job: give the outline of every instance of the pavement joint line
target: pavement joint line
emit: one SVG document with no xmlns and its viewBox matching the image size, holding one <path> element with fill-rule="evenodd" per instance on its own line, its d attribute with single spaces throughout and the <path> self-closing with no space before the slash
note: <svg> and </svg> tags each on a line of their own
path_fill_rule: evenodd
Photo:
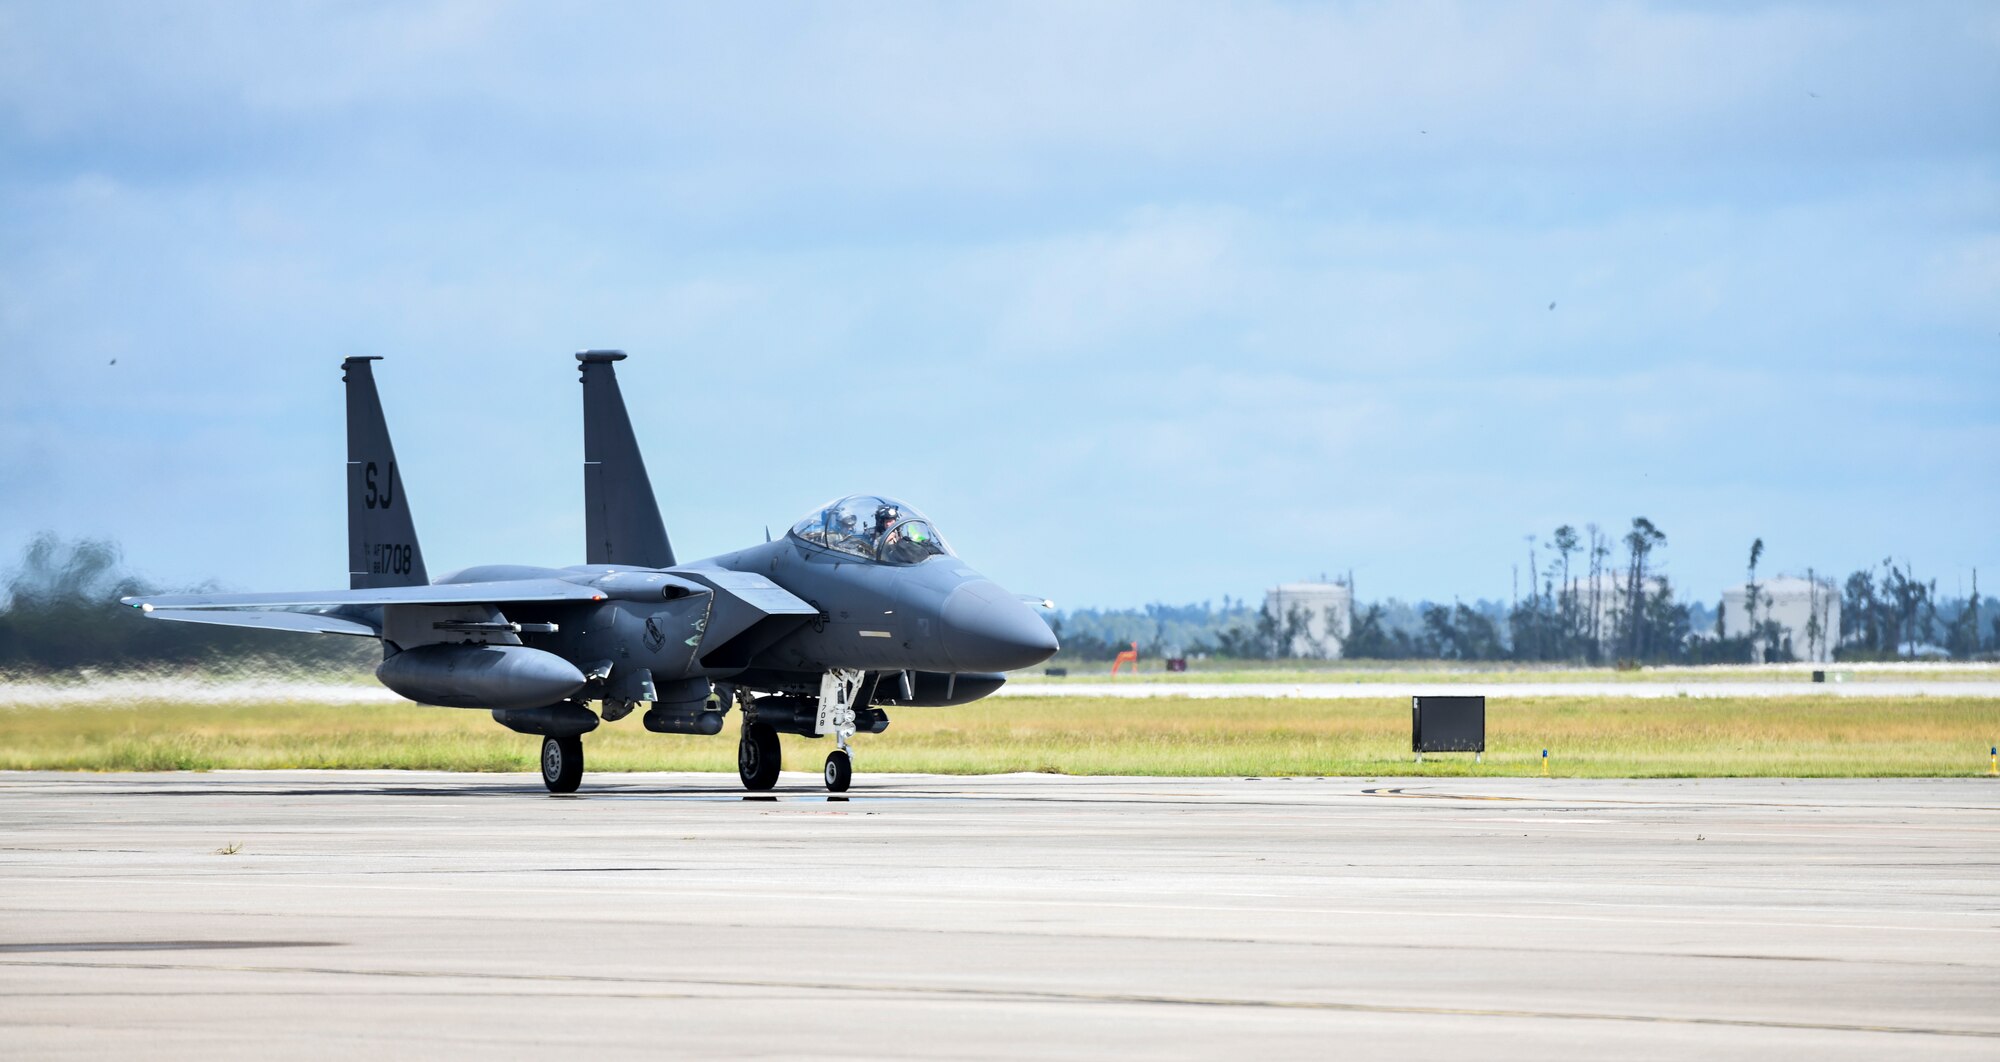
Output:
<svg viewBox="0 0 2000 1062">
<path fill-rule="evenodd" d="M 1520 912 L 1472 912 L 1429 910 L 1424 917 L 1585 922 L 1621 924 L 1720 926 L 1795 929 L 1840 929 L 1893 932 L 1986 933 L 2000 934 L 2000 926 L 1977 927 L 1953 926 L 1887 925 L 1856 923 L 1641 918 Z M 1059 900 L 1015 897 L 961 898 L 927 895 L 896 895 L 897 903 L 924 903 L 958 906 L 1022 906 L 1184 911 L 1242 914 L 1311 915 L 1393 918 L 1407 915 L 1407 910 L 1273 906 L 1248 910 L 1238 907 L 1189 904 L 1148 904 L 1076 899 Z M 63 884 L 94 884 L 127 887 L 139 880 L 152 885 L 175 885 L 205 889 L 224 884 L 246 888 L 282 887 L 340 891 L 359 890 L 498 895 L 571 895 L 567 890 L 532 887 L 515 888 L 499 887 L 296 882 L 262 877 L 254 879 L 222 878 L 199 880 L 145 878 L 119 879 L 64 877 Z M 717 896 L 740 900 L 757 894 L 741 889 L 698 889 L 676 888 L 675 896 Z M 655 890 L 623 888 L 594 890 L 593 896 L 623 895 L 652 898 L 658 895 Z M 883 900 L 884 893 L 868 890 L 843 897 L 858 902 Z M 1286 899 L 1285 894 L 1228 894 L 1248 899 Z M 1578 906 L 1618 906 L 1577 902 Z M 824 896 L 841 899 L 841 893 L 829 892 Z M 1518 901 L 1557 904 L 1566 901 Z M 765 893 L 782 899 L 790 894 Z M 1952 918 L 1957 912 L 1937 912 Z"/>
<path fill-rule="evenodd" d="M 179 796 L 237 800 L 287 797 L 398 796 L 358 782 L 272 792 L 216 789 L 133 789 L 116 783 L 140 775 L 163 775 L 184 786 L 185 775 L 232 776 L 254 781 L 261 775 L 441 774 L 464 782 L 439 782 L 427 794 L 483 800 L 542 791 L 536 776 L 508 773 L 420 771 L 281 769 L 231 769 L 196 772 L 136 772 L 78 777 L 79 772 L 0 772 L 0 788 L 65 788 L 95 783 L 105 787 L 91 795 L 115 799 Z M 1280 807 L 1307 810 L 1347 807 L 1349 799 L 1393 797 L 1544 804 L 1532 810 L 1556 812 L 1571 804 L 1611 804 L 1651 810 L 1692 812 L 1750 807 L 1837 811 L 2000 812 L 2000 799 L 1989 805 L 1923 805 L 1833 802 L 1723 801 L 1689 797 L 1654 801 L 1558 794 L 1479 796 L 1371 790 L 1305 793 L 1298 799 L 1258 801 L 1230 800 L 1228 808 Z M 972 792 L 945 786 L 898 788 L 901 778 L 933 775 L 873 773 L 878 788 L 846 794 L 851 804 L 880 799 L 1039 804 L 1126 804 L 1139 806 L 1180 805 L 1212 808 L 1212 794 L 1201 789 L 1097 796 L 1088 792 L 1053 795 Z M 578 802 L 606 799 L 750 800 L 760 804 L 823 803 L 827 796 L 808 787 L 750 798 L 739 788 L 719 785 L 709 788 L 634 791 L 617 787 L 623 778 L 708 772 L 661 772 L 606 772 L 592 781 L 595 789 L 570 798 Z M 1855 779 L 1731 778 L 1570 778 L 1546 780 L 1510 775 L 1476 776 L 1480 781 L 1573 784 L 1665 783 L 1699 781 L 1850 781 Z M 1157 780 L 1162 776 L 1037 776 L 1032 778 L 1059 777 L 1065 787 Z M 1255 781 L 1341 781 L 1351 776 L 1273 775 Z M 1172 776 L 1189 781 L 1238 781 L 1238 775 Z M 484 779 L 506 779 L 507 787 L 476 785 Z M 969 779 L 1012 779 L 1011 775 L 965 775 Z M 55 778 L 21 777 L 33 774 L 54 774 Z M 1961 781 L 1958 777 L 1913 780 Z"/>
<path fill-rule="evenodd" d="M 1317 950 L 1478 952 L 1541 956 L 1633 957 L 1729 961 L 1807 963 L 1928 968 L 2000 969 L 2000 962 L 1706 952 L 1618 948 L 1540 947 L 1467 943 L 1425 944 L 1372 940 L 1320 940 L 1133 932 L 1076 932 L 1017 928 L 987 929 L 909 925 L 873 925 L 853 932 L 1010 939 L 1026 937 L 1130 943 L 1184 944 L 1195 943 L 1239 945 L 1263 949 L 1292 947 Z M 35 954 L 40 950 L 64 953 L 76 952 L 277 949 L 292 947 L 348 947 L 355 941 L 275 941 L 243 942 L 159 941 L 136 947 L 93 947 L 88 941 L 39 945 L 0 945 L 0 954 Z M 639 926 L 787 932 L 825 927 L 820 922 L 655 920 L 632 921 Z M 488 916 L 482 915 L 428 915 L 427 920 L 449 919 L 484 924 Z M 146 912 L 133 909 L 110 912 L 92 908 L 93 912 L 145 916 Z M 340 916 L 361 922 L 382 917 L 373 915 Z M 68 913 L 58 909 L 24 909 L 30 911 Z"/>
<path fill-rule="evenodd" d="M 1582 796 L 1562 796 L 1561 802 L 1576 804 L 1608 804 L 1641 807 L 1652 809 L 1703 810 L 1718 808 L 1762 807 L 1830 810 L 1866 809 L 1871 810 L 1920 810 L 1909 805 L 1750 801 L 1705 801 L 1693 799 L 1654 801 Z M 1484 801 L 1548 802 L 1558 798 L 1534 796 L 1472 795 L 1445 793 L 1409 792 L 1408 787 L 1361 789 L 1361 796 Z M 1983 806 L 1924 806 L 1923 811 L 1946 810 L 1989 812 L 2000 811 L 2000 803 Z M 1664 781 L 1670 779 L 1577 778 L 1555 780 L 1582 782 Z M 1497 779 L 1511 779 L 1518 776 L 1492 776 Z"/>
<path fill-rule="evenodd" d="M 114 962 L 0 960 L 0 967 L 151 970 L 158 971 L 480 980 L 677 985 L 971 999 L 997 1002 L 1024 1001 L 1090 1004 L 1183 1006 L 1543 1020 L 1597 1021 L 2000 1039 L 2000 1031 L 1883 1024 L 1814 1022 L 1762 1019 L 1467 1007 L 1432 1007 L 1340 1001 L 1289 1000 L 1131 993 L 1102 993 L 958 986 L 877 984 L 774 979 L 652 978 L 549 973 L 513 974 L 486 971 L 362 970 L 331 967 Z"/>
</svg>

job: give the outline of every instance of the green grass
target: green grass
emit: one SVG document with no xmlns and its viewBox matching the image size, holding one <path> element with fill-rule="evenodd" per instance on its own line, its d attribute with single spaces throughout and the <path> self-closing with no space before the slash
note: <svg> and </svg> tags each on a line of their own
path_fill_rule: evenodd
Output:
<svg viewBox="0 0 2000 1062">
<path fill-rule="evenodd" d="M 985 773 L 1027 771 L 1088 775 L 1539 775 L 1541 748 L 1550 748 L 1555 775 L 1601 777 L 1784 776 L 1804 777 L 1978 775 L 1988 769 L 1987 749 L 2000 734 L 2000 698 L 1851 699 L 1808 695 L 1795 697 L 1646 700 L 1553 697 L 1493 700 L 1489 709 L 1488 754 L 1480 766 L 1468 755 L 1433 756 L 1420 766 L 1410 762 L 1408 699 L 1397 697 L 1358 700 L 1005 698 L 954 709 L 901 709 L 887 734 L 857 738 L 858 765 L 863 772 Z M 142 702 L 0 709 L 0 769 L 121 771 L 310 768 L 532 771 L 538 742 L 498 727 L 482 712 L 403 705 L 203 704 Z M 584 739 L 593 771 L 734 770 L 734 715 L 729 729 L 715 738 L 650 735 L 633 719 L 606 725 Z M 831 743 L 786 737 L 786 761 L 794 769 L 816 770 Z"/>
</svg>

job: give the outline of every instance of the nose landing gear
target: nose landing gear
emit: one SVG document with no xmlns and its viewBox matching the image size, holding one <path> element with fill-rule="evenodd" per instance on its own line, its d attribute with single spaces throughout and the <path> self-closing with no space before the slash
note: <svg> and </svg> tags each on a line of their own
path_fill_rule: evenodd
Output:
<svg viewBox="0 0 2000 1062">
<path fill-rule="evenodd" d="M 860 693 L 864 673 L 857 669 L 836 669 L 822 675 L 815 729 L 817 735 L 832 733 L 838 747 L 828 755 L 824 769 L 824 782 L 830 792 L 846 792 L 851 784 L 853 770 L 848 741 L 856 731 L 855 703 Z"/>
<path fill-rule="evenodd" d="M 838 793 L 848 791 L 852 778 L 852 762 L 850 753 L 846 749 L 838 748 L 829 754 L 825 762 L 824 779 L 826 787 L 829 791 Z"/>
</svg>

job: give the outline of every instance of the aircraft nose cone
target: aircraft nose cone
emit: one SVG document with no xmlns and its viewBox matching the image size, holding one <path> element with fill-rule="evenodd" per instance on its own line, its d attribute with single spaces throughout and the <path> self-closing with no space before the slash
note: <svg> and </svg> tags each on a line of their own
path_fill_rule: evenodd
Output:
<svg viewBox="0 0 2000 1062">
<path fill-rule="evenodd" d="M 1052 630 L 1033 610 L 992 582 L 983 580 L 966 583 L 953 590 L 942 605 L 942 635 L 945 652 L 959 671 L 1007 671 L 1032 666 L 1053 656 L 1059 647 Z"/>
</svg>

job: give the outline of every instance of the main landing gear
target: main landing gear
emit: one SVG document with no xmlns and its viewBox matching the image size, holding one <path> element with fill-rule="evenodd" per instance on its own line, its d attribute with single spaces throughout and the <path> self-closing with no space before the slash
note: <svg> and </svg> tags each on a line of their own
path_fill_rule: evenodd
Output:
<svg viewBox="0 0 2000 1062">
<path fill-rule="evenodd" d="M 551 793 L 562 794 L 573 793 L 578 789 L 584 772 L 584 758 L 580 735 L 563 737 L 544 736 L 541 754 L 541 770 L 545 785 Z"/>
<path fill-rule="evenodd" d="M 738 753 L 739 776 L 745 788 L 752 791 L 769 791 L 778 779 L 781 766 L 781 749 L 777 732 L 768 724 L 746 720 L 742 727 Z"/>
<path fill-rule="evenodd" d="M 542 737 L 540 763 L 544 782 L 550 793 L 567 794 L 577 792 L 585 770 L 581 736 L 599 726 L 599 718 L 580 702 L 571 700 L 538 707 L 494 709 L 492 715 L 495 721 L 518 733 Z"/>
</svg>

